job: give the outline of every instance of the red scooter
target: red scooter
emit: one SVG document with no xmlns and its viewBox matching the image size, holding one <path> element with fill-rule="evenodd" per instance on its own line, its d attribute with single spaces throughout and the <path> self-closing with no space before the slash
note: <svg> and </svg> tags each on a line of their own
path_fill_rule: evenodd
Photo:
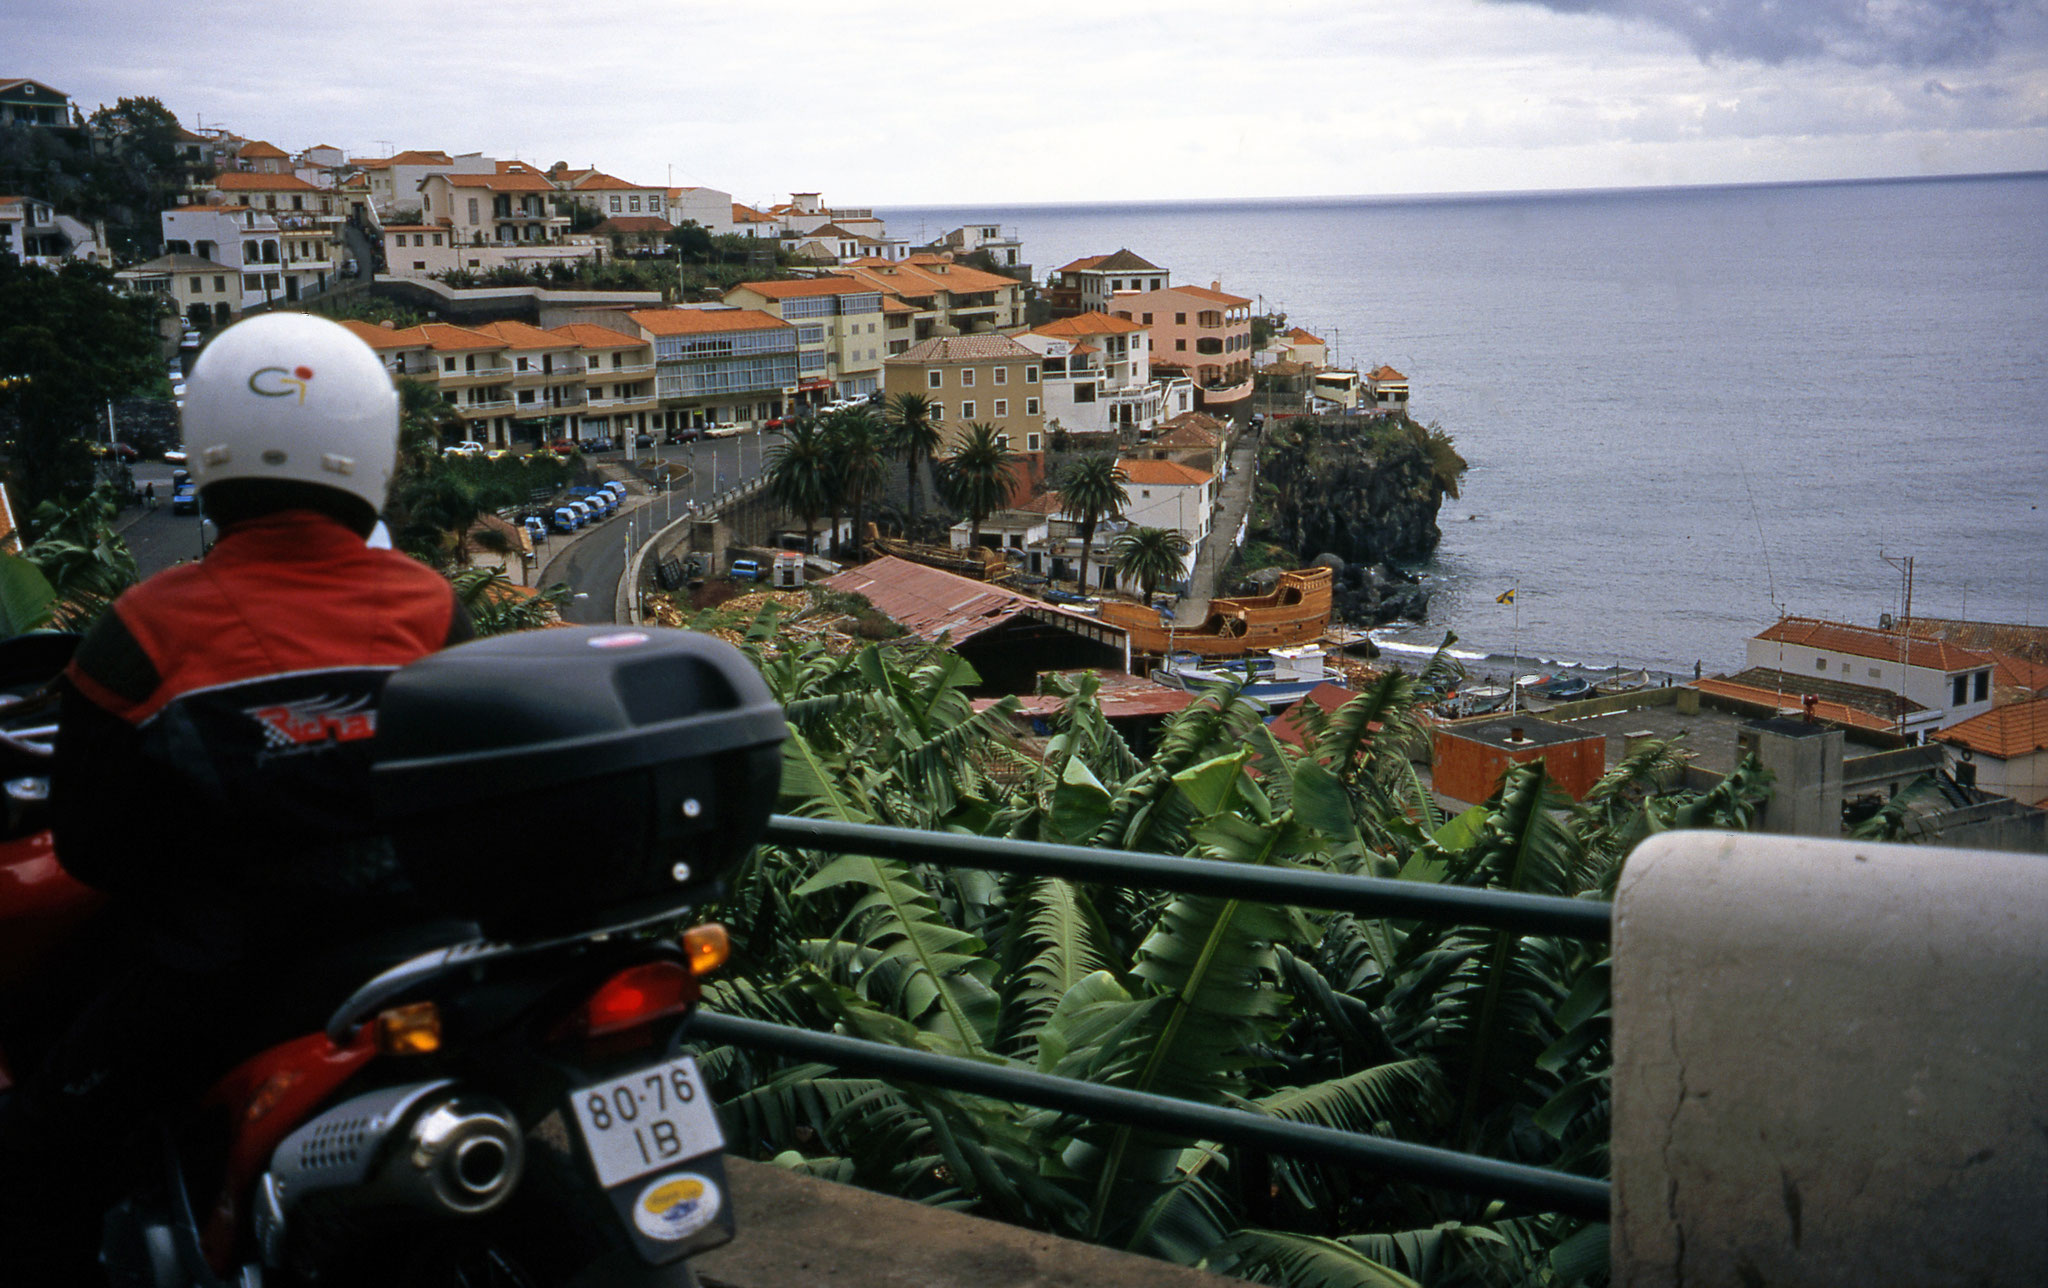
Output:
<svg viewBox="0 0 2048 1288">
<path fill-rule="evenodd" d="M 161 1152 L 105 1215 L 100 1259 L 113 1283 L 178 1288 L 271 1284 L 693 1284 L 685 1258 L 733 1237 L 718 1118 L 696 1064 L 678 1049 L 705 974 L 726 960 L 726 935 L 716 924 L 680 928 L 760 834 L 778 787 L 782 715 L 746 658 L 713 638 L 683 632 L 572 628 L 485 639 L 423 660 L 393 675 L 382 696 L 376 745 L 378 806 L 409 877 L 435 909 L 466 920 L 472 931 L 389 967 L 334 1002 L 326 1027 L 256 1052 L 160 1127 Z M 41 818 L 51 719 L 35 696 L 0 711 L 7 830 L 0 837 L 0 985 L 30 980 L 92 912 L 97 897 L 62 873 Z M 0 688 L 24 645 L 0 646 Z"/>
</svg>

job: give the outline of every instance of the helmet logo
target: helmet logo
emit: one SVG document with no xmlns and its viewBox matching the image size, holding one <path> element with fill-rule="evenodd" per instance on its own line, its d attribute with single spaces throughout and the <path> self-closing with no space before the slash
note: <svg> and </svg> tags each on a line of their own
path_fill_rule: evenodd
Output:
<svg viewBox="0 0 2048 1288">
<path fill-rule="evenodd" d="M 289 370 L 279 367 L 266 367 L 253 372 L 247 381 L 250 391 L 264 397 L 288 397 L 296 393 L 298 404 L 303 404 L 307 386 L 314 373 L 310 367 L 302 365 Z"/>
</svg>

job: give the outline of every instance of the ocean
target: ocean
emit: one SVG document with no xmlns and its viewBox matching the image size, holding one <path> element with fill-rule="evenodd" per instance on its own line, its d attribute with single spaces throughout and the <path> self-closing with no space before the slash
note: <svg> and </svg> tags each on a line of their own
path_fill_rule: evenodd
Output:
<svg viewBox="0 0 2048 1288">
<path fill-rule="evenodd" d="M 1783 611 L 1871 624 L 1901 607 L 1901 576 L 1883 557 L 1914 557 L 1914 614 L 2048 624 L 2048 174 L 1958 179 L 1405 198 L 880 210 L 893 233 L 926 240 L 964 223 L 998 223 L 1020 236 L 1038 279 L 1075 258 L 1128 247 L 1186 283 L 1218 283 L 1330 341 L 1344 366 L 1393 365 L 1412 379 L 1412 415 L 1447 428 L 1471 466 L 1461 498 L 1444 502 L 1441 547 L 1418 568 L 1434 589 L 1428 620 L 1375 633 L 1393 651 L 1426 650 L 1452 629 L 1471 668 L 1626 665 L 1676 673 L 1740 668 L 1745 641 Z"/>
</svg>

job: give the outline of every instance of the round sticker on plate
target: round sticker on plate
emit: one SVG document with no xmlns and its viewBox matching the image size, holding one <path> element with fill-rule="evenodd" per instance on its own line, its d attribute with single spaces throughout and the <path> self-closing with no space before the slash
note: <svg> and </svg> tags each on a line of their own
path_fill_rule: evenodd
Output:
<svg viewBox="0 0 2048 1288">
<path fill-rule="evenodd" d="M 593 637 L 586 641 L 589 647 L 604 649 L 630 647 L 648 642 L 650 636 L 643 632 L 631 631 L 609 633 Z"/>
<path fill-rule="evenodd" d="M 670 1242 L 681 1240 L 703 1228 L 717 1215 L 720 1208 L 720 1196 L 716 1184 L 706 1177 L 693 1173 L 680 1173 L 661 1178 L 650 1183 L 635 1200 L 633 1216 L 637 1228 L 650 1238 Z"/>
</svg>

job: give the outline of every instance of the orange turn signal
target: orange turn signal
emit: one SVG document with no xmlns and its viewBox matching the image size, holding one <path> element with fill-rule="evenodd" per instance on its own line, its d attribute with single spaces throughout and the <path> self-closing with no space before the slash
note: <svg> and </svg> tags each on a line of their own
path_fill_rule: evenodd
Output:
<svg viewBox="0 0 2048 1288">
<path fill-rule="evenodd" d="M 681 945 L 685 953 L 689 970 L 693 976 L 703 976 L 715 970 L 729 959 L 731 947 L 726 929 L 719 923 L 705 923 L 690 928 L 682 936 Z"/>
<path fill-rule="evenodd" d="M 441 1020 L 434 1002 L 423 1001 L 386 1009 L 376 1016 L 377 1047 L 381 1053 L 389 1055 L 408 1055 L 427 1054 L 438 1050 L 441 1043 Z"/>
</svg>

